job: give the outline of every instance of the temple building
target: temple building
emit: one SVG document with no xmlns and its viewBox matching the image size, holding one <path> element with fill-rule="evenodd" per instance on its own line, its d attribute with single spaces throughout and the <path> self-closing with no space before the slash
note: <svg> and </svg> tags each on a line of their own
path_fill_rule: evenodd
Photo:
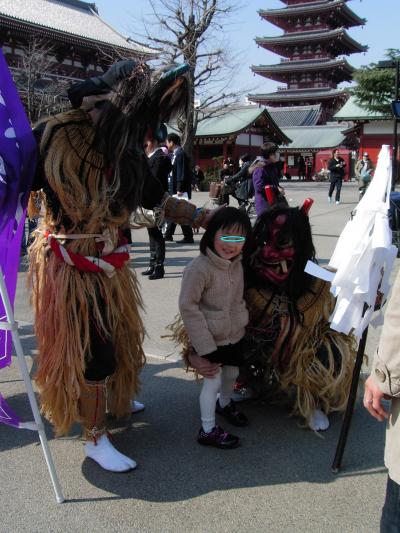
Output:
<svg viewBox="0 0 400 533">
<path fill-rule="evenodd" d="M 273 37 L 257 37 L 255 41 L 258 45 L 283 57 L 279 64 L 254 66 L 250 67 L 254 73 L 285 84 L 287 87 L 279 87 L 276 92 L 265 94 L 254 94 L 249 96 L 250 100 L 266 106 L 309 106 L 322 105 L 318 123 L 323 123 L 330 119 L 336 110 L 345 103 L 348 96 L 345 90 L 337 87 L 342 82 L 351 81 L 354 69 L 344 57 L 354 53 L 365 52 L 367 48 L 353 39 L 346 30 L 353 27 L 364 25 L 366 21 L 354 13 L 347 5 L 347 0 L 281 0 L 286 6 L 280 9 L 259 10 L 259 16 L 285 31 L 282 35 Z"/>
<path fill-rule="evenodd" d="M 367 152 L 374 165 L 376 166 L 380 150 L 383 144 L 393 145 L 393 117 L 380 113 L 368 111 L 357 103 L 355 96 L 351 96 L 343 107 L 332 118 L 342 124 L 342 128 L 346 128 L 345 133 L 350 133 L 357 136 L 359 141 L 359 157 L 361 158 L 363 153 Z"/>
<path fill-rule="evenodd" d="M 26 53 L 27 44 L 34 40 L 48 51 L 47 58 L 52 65 L 43 75 L 50 79 L 54 77 L 68 81 L 80 79 L 101 74 L 118 58 L 137 58 L 150 59 L 157 56 L 159 52 L 122 35 L 100 17 L 95 4 L 77 0 L 0 0 L 0 45 L 11 69 L 23 68 L 22 56 Z"/>
<path fill-rule="evenodd" d="M 221 166 L 221 159 L 231 157 L 236 163 L 241 155 L 247 153 L 254 159 L 260 152 L 260 146 L 265 142 L 273 142 L 279 145 L 287 145 L 292 141 L 280 128 L 266 109 L 252 105 L 242 106 L 238 105 L 229 107 L 216 116 L 203 119 L 199 123 L 196 130 L 194 146 L 194 160 L 208 173 Z"/>
</svg>

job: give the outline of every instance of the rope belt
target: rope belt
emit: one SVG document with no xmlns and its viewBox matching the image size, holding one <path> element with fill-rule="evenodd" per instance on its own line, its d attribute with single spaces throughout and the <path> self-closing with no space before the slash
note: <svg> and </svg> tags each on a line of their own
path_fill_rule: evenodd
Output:
<svg viewBox="0 0 400 533">
<path fill-rule="evenodd" d="M 115 270 L 122 268 L 129 259 L 129 253 L 128 246 L 124 245 L 118 247 L 110 253 L 105 253 L 105 249 L 101 252 L 99 257 L 89 256 L 85 256 L 68 250 L 58 242 L 57 238 L 66 239 L 77 239 L 99 237 L 99 235 L 90 234 L 84 235 L 80 234 L 60 235 L 51 234 L 48 230 L 44 234 L 51 249 L 59 259 L 83 272 L 104 273 L 110 278 L 115 274 Z"/>
</svg>

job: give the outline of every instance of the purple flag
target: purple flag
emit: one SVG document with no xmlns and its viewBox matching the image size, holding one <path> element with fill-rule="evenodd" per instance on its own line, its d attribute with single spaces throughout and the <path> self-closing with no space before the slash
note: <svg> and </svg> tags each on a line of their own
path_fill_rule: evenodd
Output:
<svg viewBox="0 0 400 533">
<path fill-rule="evenodd" d="M 15 413 L 8 405 L 0 394 L 0 423 L 2 423 L 13 426 L 18 428 L 20 423 L 20 419 L 19 418 Z"/>
<path fill-rule="evenodd" d="M 1 49 L 0 50 L 0 267 L 3 273 L 9 299 L 13 308 L 14 302 L 22 236 L 24 229 L 26 210 L 36 163 L 37 146 L 29 123 Z M 12 339 L 10 330 L 0 330 L 0 369 L 11 364 Z M 19 428 L 19 419 L 0 394 L 0 422 Z M 0 321 L 6 323 L 7 319 L 2 299 L 0 297 Z"/>
<path fill-rule="evenodd" d="M 3 272 L 9 298 L 12 306 L 14 302 L 22 236 L 24 229 L 25 216 L 36 163 L 37 147 L 26 115 L 2 52 L 0 48 L 0 266 Z M 0 369 L 10 364 L 12 344 L 10 331 L 0 330 Z M 0 300 L 0 321 L 6 321 L 6 317 L 3 302 Z"/>
</svg>

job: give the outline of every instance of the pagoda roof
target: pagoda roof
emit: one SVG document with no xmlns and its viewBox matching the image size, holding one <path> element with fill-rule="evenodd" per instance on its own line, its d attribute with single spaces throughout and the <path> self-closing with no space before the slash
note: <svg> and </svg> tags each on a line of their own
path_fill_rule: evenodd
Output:
<svg viewBox="0 0 400 533">
<path fill-rule="evenodd" d="M 291 127 L 283 129 L 284 133 L 292 139 L 292 142 L 284 149 L 289 152 L 294 151 L 311 150 L 315 152 L 325 149 L 332 149 L 343 144 L 346 136 L 343 132 L 343 126 L 334 124 L 334 125 L 311 126 L 299 127 Z"/>
<path fill-rule="evenodd" d="M 270 50 L 274 51 L 277 49 L 281 48 L 280 55 L 289 55 L 291 52 L 287 50 L 287 46 L 314 42 L 318 43 L 339 40 L 340 42 L 340 49 L 345 50 L 349 53 L 364 52 L 369 48 L 352 39 L 343 27 L 330 30 L 316 30 L 288 33 L 283 35 L 270 37 L 256 37 L 255 41 L 258 45 Z"/>
<path fill-rule="evenodd" d="M 264 122 L 273 134 L 275 141 L 280 144 L 287 144 L 292 140 L 285 135 L 266 109 L 251 105 L 237 106 L 228 107 L 219 114 L 213 117 L 203 119 L 198 124 L 195 135 L 196 139 L 201 138 L 224 138 L 236 135 L 249 129 L 257 122 Z"/>
<path fill-rule="evenodd" d="M 45 37 L 52 39 L 58 38 L 64 41 L 67 37 L 69 43 L 89 46 L 106 47 L 110 49 L 116 49 L 125 53 L 148 56 L 157 56 L 160 51 L 148 47 L 120 34 L 99 16 L 95 5 L 78 0 L 0 0 L 0 26 L 29 31 L 36 29 Z"/>
<path fill-rule="evenodd" d="M 280 128 L 300 126 L 314 126 L 318 121 L 321 115 L 321 104 L 316 105 L 281 107 L 270 107 L 266 109 Z"/>
<path fill-rule="evenodd" d="M 344 105 L 333 117 L 334 120 L 341 121 L 370 121 L 392 119 L 390 115 L 385 116 L 384 114 L 375 112 L 371 112 L 364 108 L 357 102 L 356 97 L 352 95 L 347 101 Z"/>
<path fill-rule="evenodd" d="M 262 103 L 271 102 L 292 102 L 308 100 L 327 100 L 336 98 L 347 94 L 345 89 L 321 88 L 313 89 L 315 88 L 307 88 L 303 89 L 285 89 L 272 93 L 248 95 L 250 101 Z"/>
<path fill-rule="evenodd" d="M 251 70 L 255 73 L 281 82 L 282 76 L 296 72 L 327 71 L 333 70 L 336 78 L 340 79 L 340 81 L 351 80 L 351 74 L 356 70 L 348 62 L 345 58 L 329 59 L 298 60 L 292 61 L 287 61 L 272 65 L 267 65 L 251 66 Z"/>
<path fill-rule="evenodd" d="M 279 26 L 279 19 L 283 19 L 283 20 L 301 15 L 325 13 L 332 13 L 336 19 L 340 18 L 340 20 L 346 23 L 345 26 L 346 28 L 363 25 L 366 23 L 366 19 L 360 17 L 349 8 L 346 4 L 347 0 L 317 0 L 306 4 L 294 4 L 284 8 L 276 9 L 259 10 L 258 12 L 261 17 Z"/>
</svg>

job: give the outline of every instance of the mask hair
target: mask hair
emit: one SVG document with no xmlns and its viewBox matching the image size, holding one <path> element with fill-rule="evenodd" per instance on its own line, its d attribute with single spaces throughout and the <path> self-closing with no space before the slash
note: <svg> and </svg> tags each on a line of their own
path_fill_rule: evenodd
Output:
<svg viewBox="0 0 400 533">
<path fill-rule="evenodd" d="M 110 94 L 109 100 L 105 101 L 100 111 L 99 119 L 96 125 L 96 132 L 94 143 L 96 149 L 104 155 L 107 166 L 113 170 L 110 185 L 110 194 L 115 197 L 117 195 L 128 200 L 128 209 L 134 209 L 139 203 L 145 176 L 142 150 L 140 149 L 147 125 L 146 110 L 146 100 L 150 91 L 151 81 L 149 67 L 144 63 L 140 63 L 133 69 L 131 74 L 117 84 Z"/>
<path fill-rule="evenodd" d="M 172 120 L 177 119 L 181 116 L 186 113 L 189 100 L 189 89 L 188 74 L 186 73 L 179 75 L 175 78 L 172 78 L 167 82 L 164 74 L 175 67 L 170 65 L 152 73 L 152 80 L 153 81 L 149 103 L 149 117 L 158 117 L 158 121 L 167 123 Z"/>
</svg>

